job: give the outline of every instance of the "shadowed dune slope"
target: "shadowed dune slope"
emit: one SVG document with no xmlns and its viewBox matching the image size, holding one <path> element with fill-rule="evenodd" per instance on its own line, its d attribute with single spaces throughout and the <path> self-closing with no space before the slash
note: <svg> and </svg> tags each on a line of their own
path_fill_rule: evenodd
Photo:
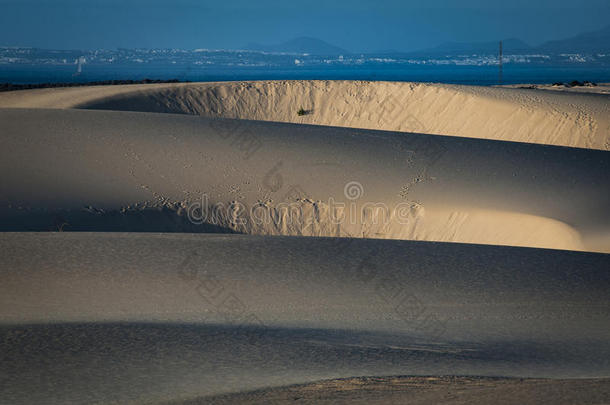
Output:
<svg viewBox="0 0 610 405">
<path fill-rule="evenodd" d="M 6 377 L 1 396 L 9 403 L 120 403 L 177 400 L 327 379 L 369 375 L 467 375 L 570 378 L 608 377 L 610 285 L 608 271 L 610 255 L 525 248 L 422 242 L 331 238 L 271 237 L 236 235 L 68 233 L 0 233 L 0 340 L 3 350 L 0 371 Z"/>
<path fill-rule="evenodd" d="M 526 246 L 580 250 L 607 251 L 610 193 L 608 152 L 473 139 L 301 125 L 211 119 L 178 115 L 105 111 L 0 109 L 1 122 L 2 230 L 222 231 L 257 234 L 343 236 L 445 241 Z"/>
<path fill-rule="evenodd" d="M 537 90 L 395 82 L 337 81 L 259 81 L 241 82 L 168 84 L 28 90 L 0 94 L 0 107 L 55 108 L 80 108 L 192 114 L 204 116 L 312 124 L 435 134 L 465 137 L 494 139 L 610 150 L 610 95 L 596 94 L 572 94 Z M 297 111 L 302 108 L 307 112 L 298 116 Z"/>
<path fill-rule="evenodd" d="M 2 233 L 0 238 L 4 254 L 0 260 L 2 274 L 0 318 L 3 322 L 114 321 L 143 321 L 224 323 L 231 307 L 214 311 L 215 293 L 234 295 L 248 307 L 239 316 L 254 314 L 268 326 L 381 330 L 421 335 L 435 343 L 443 333 L 451 340 L 502 340 L 505 333 L 514 338 L 571 340 L 584 336 L 593 340 L 608 338 L 607 322 L 610 292 L 607 254 L 496 246 L 446 243 L 335 238 L 317 238 L 235 235 L 114 233 L 70 233 Z M 448 323 L 442 328 L 417 328 L 418 312 L 433 312 Z M 202 286 L 207 276 L 211 284 Z M 225 288 L 214 291 L 214 285 Z M 401 302 L 410 296 L 415 299 Z"/>
</svg>

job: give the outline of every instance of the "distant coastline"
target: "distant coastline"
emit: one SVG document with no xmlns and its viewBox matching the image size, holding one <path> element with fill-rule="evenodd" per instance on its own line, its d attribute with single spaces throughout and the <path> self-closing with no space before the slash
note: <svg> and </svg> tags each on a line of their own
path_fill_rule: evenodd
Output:
<svg viewBox="0 0 610 405">
<path fill-rule="evenodd" d="M 181 81 L 177 79 L 164 80 L 150 79 L 145 79 L 141 80 L 108 80 L 85 82 L 69 82 L 53 83 L 49 82 L 45 83 L 21 84 L 5 83 L 0 83 L 0 92 L 8 91 L 23 90 L 47 88 L 69 87 L 92 86 L 122 85 L 139 84 L 150 84 L 173 83 L 189 82 L 187 81 Z"/>
</svg>

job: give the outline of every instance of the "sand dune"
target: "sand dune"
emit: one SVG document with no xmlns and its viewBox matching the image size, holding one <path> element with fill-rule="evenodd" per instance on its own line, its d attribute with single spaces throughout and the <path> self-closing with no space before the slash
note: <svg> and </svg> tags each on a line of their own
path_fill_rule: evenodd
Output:
<svg viewBox="0 0 610 405">
<path fill-rule="evenodd" d="M 608 152 L 482 140 L 325 127 L 211 119 L 178 115 L 101 111 L 0 109 L 2 125 L 2 194 L 4 199 L 0 212 L 3 230 L 104 230 L 197 231 L 188 218 L 205 224 L 198 231 L 206 231 L 212 226 L 238 233 L 364 237 L 480 243 L 579 250 L 606 251 L 610 218 L 607 209 L 610 199 Z M 149 219 L 147 229 L 136 225 L 142 215 Z"/>
<path fill-rule="evenodd" d="M 263 81 L 249 82 L 166 84 L 31 90 L 0 94 L 0 107 L 43 108 L 81 108 L 194 114 L 203 116 L 300 123 L 434 134 L 525 142 L 610 150 L 610 104 L 608 95 L 592 94 L 572 94 L 521 89 L 391 82 L 341 81 Z M 302 116 L 296 114 L 301 107 L 308 113 Z"/>
<path fill-rule="evenodd" d="M 608 95 L 535 90 L 401 83 L 277 81 L 263 82 L 167 84 L 34 90 L 0 93 L 0 374 L 6 377 L 0 389 L 0 403 L 252 403 L 308 401 L 383 403 L 411 399 L 417 403 L 496 403 L 513 396 L 521 403 L 603 403 L 607 401 L 610 349 L 610 211 L 610 120 Z M 422 383 L 422 375 L 441 379 Z"/>
<path fill-rule="evenodd" d="M 252 405 L 256 404 L 285 403 L 296 401 L 301 404 L 384 404 L 407 403 L 411 405 L 421 405 L 434 404 L 455 405 L 469 404 L 476 405 L 487 405 L 492 403 L 498 405 L 569 405 L 576 404 L 601 405 L 610 402 L 610 379 L 549 380 L 545 379 L 522 379 L 463 377 L 411 377 L 397 376 L 395 377 L 370 377 L 339 379 L 272 389 L 266 389 L 243 393 L 205 397 L 194 400 L 170 402 L 174 404 L 207 404 L 214 405 L 229 404 Z"/>
<path fill-rule="evenodd" d="M 219 306 L 227 295 L 237 298 L 247 307 L 236 312 L 247 323 L 277 327 L 330 328 L 404 333 L 434 343 L 443 335 L 452 341 L 492 341 L 505 338 L 568 341 L 585 336 L 592 341 L 610 342 L 608 329 L 602 320 L 608 318 L 609 276 L 606 270 L 610 256 L 605 254 L 494 246 L 445 243 L 334 238 L 274 237 L 268 236 L 124 233 L 5 233 L 0 236 L 3 251 L 0 317 L 3 323 L 29 323 L 106 321 L 227 323 L 233 307 Z M 431 320 L 428 327 L 426 314 L 443 321 L 442 327 Z M 246 319 L 254 313 L 260 322 Z"/>
<path fill-rule="evenodd" d="M 243 235 L 177 235 L 89 233 L 19 233 L 1 235 L 0 331 L 4 349 L 0 371 L 9 378 L 2 397 L 13 403 L 54 402 L 82 403 L 174 400 L 358 375 L 465 375 L 573 378 L 608 376 L 610 280 L 607 271 L 610 255 L 536 249 L 440 243 L 329 238 L 266 237 Z"/>
</svg>

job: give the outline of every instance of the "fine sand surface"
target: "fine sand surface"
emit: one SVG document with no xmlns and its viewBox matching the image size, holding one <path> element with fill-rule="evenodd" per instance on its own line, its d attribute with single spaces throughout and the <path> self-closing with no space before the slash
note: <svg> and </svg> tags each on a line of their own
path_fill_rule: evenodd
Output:
<svg viewBox="0 0 610 405">
<path fill-rule="evenodd" d="M 406 83 L 327 81 L 268 81 L 107 86 L 0 92 L 0 403 L 407 403 L 423 404 L 550 403 L 609 404 L 610 380 L 610 95 L 564 91 Z"/>
<path fill-rule="evenodd" d="M 610 303 L 610 255 L 510 247 L 421 242 L 353 239 L 222 235 L 75 233 L 5 233 L 0 236 L 2 280 L 0 287 L 0 312 L 3 355 L 0 370 L 7 378 L 2 397 L 11 403 L 87 403 L 179 400 L 350 376 L 415 375 L 468 375 L 537 378 L 594 378 L 610 376 L 610 332 L 608 325 Z"/>
<path fill-rule="evenodd" d="M 540 91 L 522 89 L 399 82 L 335 81 L 261 81 L 249 82 L 196 83 L 84 87 L 59 89 L 40 89 L 0 93 L 0 107 L 43 108 L 80 108 L 192 114 L 205 116 L 299 123 L 433 134 L 526 142 L 610 150 L 610 94 L 582 94 Z M 296 115 L 300 107 L 307 111 L 306 115 Z"/>
<path fill-rule="evenodd" d="M 172 402 L 172 404 L 209 404 L 213 405 L 230 404 L 246 405 L 278 403 L 319 404 L 395 404 L 402 403 L 414 405 L 434 404 L 459 405 L 467 404 L 478 405 L 494 404 L 499 405 L 541 405 L 606 404 L 610 403 L 610 379 L 558 380 L 486 378 L 476 377 L 399 377 L 369 377 L 344 379 L 325 381 L 304 385 L 211 397 L 206 397 L 190 401 Z"/>
<path fill-rule="evenodd" d="M 254 234 L 340 236 L 460 242 L 609 252 L 610 241 L 610 165 L 609 152 L 473 139 L 301 125 L 212 119 L 182 115 L 103 111 L 24 109 L 0 109 L 1 195 L 0 217 L 3 231 L 45 230 L 184 231 L 209 231 L 212 224 L 220 230 Z M 197 227 L 187 218 L 190 211 L 191 218 L 205 223 Z"/>
</svg>

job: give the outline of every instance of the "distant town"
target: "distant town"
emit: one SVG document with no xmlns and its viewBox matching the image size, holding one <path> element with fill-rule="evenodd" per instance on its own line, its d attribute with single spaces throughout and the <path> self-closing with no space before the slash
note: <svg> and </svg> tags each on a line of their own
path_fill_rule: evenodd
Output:
<svg viewBox="0 0 610 405">
<path fill-rule="evenodd" d="M 61 66 L 74 65 L 74 72 L 78 73 L 87 65 L 175 65 L 245 67 L 268 67 L 342 65 L 452 65 L 477 66 L 496 65 L 500 62 L 496 52 L 438 52 L 434 54 L 393 52 L 389 53 L 318 55 L 305 52 L 271 52 L 254 50 L 168 49 L 64 50 L 50 50 L 34 48 L 10 47 L 0 47 L 0 65 L 50 65 Z M 503 64 L 566 65 L 581 65 L 610 66 L 610 54 L 600 53 L 513 53 L 509 51 L 503 54 Z"/>
</svg>

